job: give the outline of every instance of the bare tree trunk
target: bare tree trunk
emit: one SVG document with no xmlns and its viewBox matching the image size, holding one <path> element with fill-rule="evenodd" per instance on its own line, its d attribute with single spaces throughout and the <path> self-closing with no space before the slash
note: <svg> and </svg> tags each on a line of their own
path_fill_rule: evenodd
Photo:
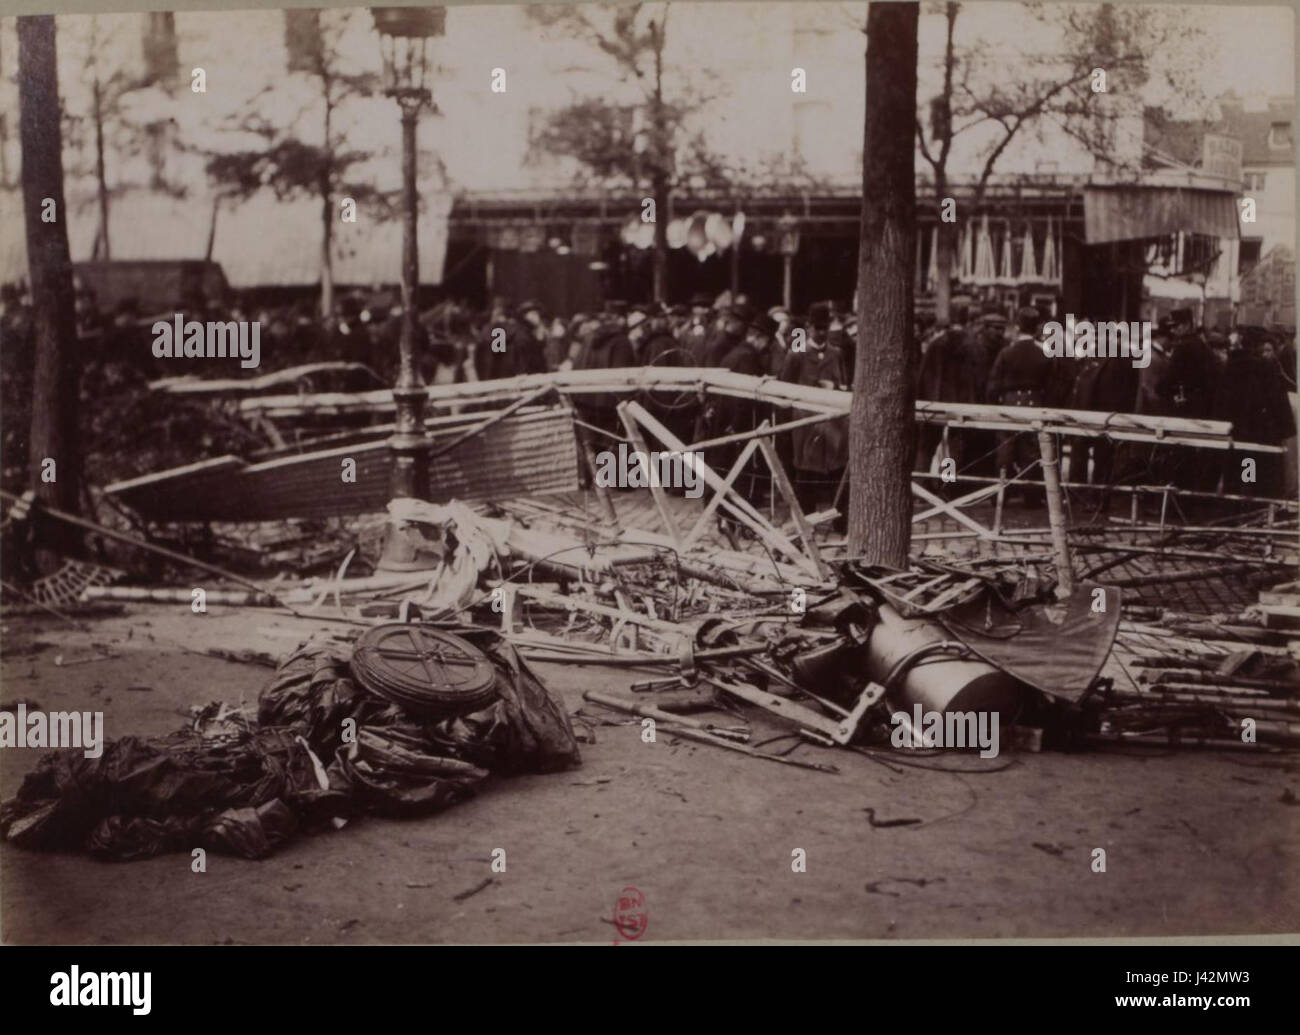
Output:
<svg viewBox="0 0 1300 1035">
<path fill-rule="evenodd" d="M 914 451 L 915 355 L 913 336 L 913 266 L 915 251 L 914 127 L 916 123 L 918 4 L 902 2 L 872 2 L 868 8 L 863 192 L 858 289 L 860 310 L 859 333 L 850 424 L 850 467 L 849 550 L 869 563 L 905 568 L 910 544 L 912 504 L 910 476 Z"/>
<path fill-rule="evenodd" d="M 96 172 L 99 213 L 99 231 L 96 252 L 99 256 L 99 245 L 102 245 L 102 259 L 111 260 L 111 250 L 109 234 L 109 196 L 106 181 L 104 150 L 104 124 L 102 87 L 97 74 L 93 84 L 93 111 L 95 126 Z"/>
<path fill-rule="evenodd" d="M 956 65 L 954 29 L 961 5 L 949 1 L 945 6 L 946 35 L 942 93 L 931 101 L 931 129 L 937 149 L 927 144 L 925 126 L 917 121 L 917 137 L 922 153 L 933 170 L 935 182 L 935 201 L 938 213 L 935 256 L 936 276 L 934 288 L 936 321 L 941 325 L 947 324 L 951 317 L 952 267 L 956 244 L 956 229 L 954 224 L 945 223 L 942 218 L 944 202 L 948 194 L 946 171 L 954 134 L 952 119 L 953 82 Z"/>
<path fill-rule="evenodd" d="M 667 301 L 667 286 L 666 281 L 668 254 L 666 230 L 669 217 L 669 179 L 666 171 L 669 153 L 663 95 L 663 55 L 665 36 L 665 25 L 667 14 L 665 10 L 665 20 L 652 27 L 654 38 L 655 76 L 652 117 L 652 128 L 654 136 L 654 163 L 653 189 L 655 212 L 653 255 L 653 302 L 660 303 Z"/>
<path fill-rule="evenodd" d="M 730 258 L 730 291 L 733 301 L 740 291 L 740 280 L 741 234 L 736 234 L 733 241 Z M 733 203 L 733 228 L 737 222 L 741 212 L 739 200 Z"/>
<path fill-rule="evenodd" d="M 653 255 L 653 301 L 661 303 L 666 301 L 667 289 L 666 280 L 668 253 L 666 230 L 668 219 L 669 189 L 665 178 L 656 175 L 653 189 L 655 212 Z"/>
<path fill-rule="evenodd" d="M 321 243 L 320 274 L 321 285 L 320 312 L 322 317 L 327 318 L 332 315 L 334 307 L 334 288 L 332 272 L 332 241 L 333 219 L 332 203 L 327 185 L 321 185 L 321 196 L 322 239 Z"/>
<path fill-rule="evenodd" d="M 61 510 L 77 514 L 80 510 L 81 461 L 78 428 L 81 359 L 76 339 L 74 290 L 66 224 L 57 75 L 55 21 L 52 16 L 18 17 L 20 116 L 22 175 L 26 238 L 33 305 L 35 349 L 31 431 L 29 445 L 29 474 L 37 499 Z M 43 539 L 55 551 L 76 552 L 81 538 L 65 525 L 57 523 Z M 52 204 L 56 219 L 46 223 L 47 201 Z M 53 557 L 37 557 L 43 567 L 49 567 Z"/>
<path fill-rule="evenodd" d="M 211 261 L 214 248 L 216 232 L 221 201 L 221 194 L 215 194 L 213 199 L 204 257 L 205 261 Z"/>
<path fill-rule="evenodd" d="M 332 153 L 332 115 L 334 102 L 329 78 L 322 73 L 322 86 L 324 97 L 324 145 L 327 164 L 321 173 L 319 183 L 319 194 L 321 201 L 322 234 L 320 264 L 321 293 L 320 302 L 320 315 L 327 319 L 333 315 L 334 305 L 334 288 L 332 262 L 332 235 L 333 227 L 332 184 L 333 176 L 329 157 Z"/>
<path fill-rule="evenodd" d="M 957 225 L 943 220 L 941 212 L 935 236 L 935 322 L 941 326 L 948 323 L 953 318 L 953 257 L 957 251 Z M 940 194 L 940 207 L 943 207 L 944 194 Z"/>
</svg>

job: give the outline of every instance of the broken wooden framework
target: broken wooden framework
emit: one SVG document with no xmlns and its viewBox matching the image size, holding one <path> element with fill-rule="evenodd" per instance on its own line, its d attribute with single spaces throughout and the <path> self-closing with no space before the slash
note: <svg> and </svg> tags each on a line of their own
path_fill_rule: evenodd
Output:
<svg viewBox="0 0 1300 1035">
<path fill-rule="evenodd" d="M 426 423 L 433 440 L 429 471 L 434 500 L 498 501 L 577 488 L 579 458 L 592 465 L 591 450 L 573 407 L 591 393 L 622 395 L 617 411 L 628 442 L 644 453 L 652 443 L 668 451 L 697 453 L 716 445 L 740 445 L 740 454 L 727 471 L 714 471 L 697 456 L 693 464 L 712 494 L 691 528 L 684 532 L 673 522 L 662 486 L 649 485 L 666 543 L 681 554 L 696 550 L 711 519 L 720 513 L 746 528 L 806 586 L 830 582 L 827 548 L 817 542 L 816 525 L 832 515 L 805 515 L 773 446 L 774 435 L 849 414 L 852 392 L 799 385 L 710 368 L 641 368 L 539 373 L 501 380 L 430 386 L 425 390 L 433 416 Z M 250 462 L 229 456 L 109 486 L 106 491 L 155 520 L 250 520 L 378 512 L 387 500 L 391 460 L 386 425 L 359 429 L 312 444 L 275 450 Z M 925 505 L 913 517 L 917 526 L 937 517 L 954 523 L 958 531 L 917 531 L 916 540 L 961 538 L 1051 548 L 1063 592 L 1070 590 L 1072 577 L 1062 479 L 1058 473 L 1057 436 L 1103 437 L 1117 441 L 1278 454 L 1279 446 L 1236 442 L 1227 422 L 1039 407 L 922 402 L 916 404 L 917 420 L 951 427 L 1035 434 L 1048 504 L 1048 528 L 1003 533 L 1000 504 L 1010 481 L 959 476 L 955 480 L 977 486 L 956 500 L 945 500 L 926 487 L 928 471 L 915 474 L 912 493 Z M 749 400 L 772 408 L 772 417 L 756 428 L 690 444 L 682 442 L 640 402 L 650 393 L 702 393 Z M 249 419 L 269 422 L 335 416 L 383 418 L 394 410 L 391 391 L 255 397 L 240 401 L 238 410 Z M 770 471 L 772 488 L 788 509 L 791 524 L 782 528 L 735 489 L 739 476 L 758 456 Z M 1158 492 L 1166 502 L 1182 493 L 1169 486 L 1113 486 L 1137 500 L 1140 491 Z M 996 498 L 992 527 L 973 517 L 969 508 Z M 356 484 L 340 481 L 339 464 L 349 458 L 356 462 Z M 600 492 L 606 520 L 618 525 L 612 496 Z M 1292 514 L 1295 504 L 1273 500 L 1270 513 Z M 551 392 L 561 398 L 562 406 L 540 406 Z"/>
<path fill-rule="evenodd" d="M 570 397 L 591 394 L 697 391 L 766 403 L 778 409 L 794 409 L 829 418 L 848 415 L 852 392 L 799 385 L 771 378 L 737 374 L 718 368 L 637 367 L 523 375 L 513 378 L 431 386 L 426 389 L 429 407 L 507 402 L 549 386 Z M 1255 443 L 1234 443 L 1229 422 L 1054 408 L 917 401 L 917 420 L 966 428 L 1017 431 L 1044 431 L 1055 434 L 1221 449 L 1236 448 L 1257 453 L 1281 453 L 1280 447 Z M 391 390 L 369 392 L 259 397 L 240 401 L 240 411 L 280 419 L 309 415 L 382 414 L 394 411 Z"/>
<path fill-rule="evenodd" d="M 694 683 L 700 661 L 734 661 L 741 676 L 758 662 L 725 654 L 756 649 L 753 631 L 735 647 L 712 637 L 717 619 L 734 629 L 753 621 L 798 624 L 790 604 L 790 589 L 804 589 L 810 605 L 817 591 L 835 589 L 839 545 L 815 532 L 827 515 L 804 514 L 773 446 L 773 437 L 795 427 L 846 416 L 850 395 L 713 371 L 632 370 L 546 375 L 428 389 L 431 404 L 445 412 L 429 419 L 431 479 L 440 498 L 489 501 L 509 526 L 501 552 L 478 569 L 469 610 L 499 592 L 501 630 L 525 653 L 538 660 L 679 671 L 672 685 Z M 1069 554 L 1078 549 L 1090 565 L 1078 578 L 1124 588 L 1136 582 L 1172 589 L 1184 580 L 1259 571 L 1280 576 L 1295 554 L 1294 504 L 1253 500 L 1266 511 L 1257 523 L 1228 528 L 1158 523 L 1112 524 L 1105 543 L 1080 542 L 1079 529 L 1067 529 L 1055 453 L 1057 435 L 1101 436 L 1167 445 L 1274 452 L 1274 447 L 1234 444 L 1228 424 L 1063 410 L 958 406 L 921 402 L 916 413 L 922 421 L 1035 434 L 1050 508 L 1047 527 L 1004 533 L 977 520 L 970 510 L 1005 491 L 1006 480 L 976 480 L 973 490 L 950 502 L 926 487 L 924 473 L 912 480 L 919 525 L 937 518 L 957 524 L 958 532 L 918 531 L 917 536 L 962 536 L 1036 551 L 1014 558 L 1028 574 L 1067 590 L 1074 575 Z M 110 487 L 110 493 L 163 520 L 258 520 L 260 516 L 381 511 L 388 494 L 386 428 L 371 427 L 249 458 L 224 458 Z M 735 444 L 740 455 L 725 472 L 693 460 L 709 492 L 682 528 L 684 505 L 652 480 L 635 500 L 597 491 L 604 518 L 592 519 L 590 493 L 575 510 L 546 493 L 576 489 L 579 462 L 595 465 L 578 432 L 575 404 L 592 391 L 623 396 L 616 414 L 633 448 L 695 453 L 714 444 Z M 1189 706 L 1211 712 L 1252 704 L 1250 676 L 1214 671 L 1201 680 L 1194 652 L 1149 692 L 1119 686 L 1107 707 L 1111 735 L 1124 739 L 1178 720 Z M 1225 622 L 1161 611 L 1142 620 L 1132 608 L 1120 628 L 1139 662 L 1197 636 L 1201 649 L 1224 653 L 1250 643 L 1277 650 L 1289 636 L 1265 623 L 1294 620 L 1299 609 L 1288 595 L 1253 629 L 1239 609 Z M 970 599 L 1011 564 L 994 555 L 948 568 L 928 563 L 867 580 L 902 614 L 932 616 Z M 695 390 L 760 401 L 775 411 L 755 429 L 692 445 L 682 442 L 638 396 L 664 391 Z M 275 589 L 276 602 L 313 613 L 331 596 L 344 616 L 343 597 L 367 600 L 356 621 L 400 605 L 403 609 L 432 599 L 439 571 L 393 573 L 344 579 L 345 563 L 334 580 Z M 751 462 L 768 465 L 772 493 L 786 505 L 786 523 L 736 490 L 740 475 Z M 244 412 L 268 420 L 321 413 L 312 397 L 246 399 Z M 1150 556 L 1198 562 L 1198 569 L 1138 577 L 1125 566 Z M 723 515 L 753 535 L 755 551 L 726 550 L 711 518 Z M 382 418 L 384 401 L 365 402 L 331 396 L 325 406 Z M 91 586 L 86 596 L 117 600 L 140 590 Z M 358 458 L 356 484 L 339 479 L 339 458 Z M 1284 720 L 1268 731 L 1279 742 L 1294 743 Z M 256 592 L 230 598 L 256 607 L 264 601 Z M 744 699 L 745 683 L 731 680 L 725 692 Z M 1206 720 L 1200 735 L 1214 737 L 1223 724 Z M 1284 717 L 1295 713 L 1293 701 L 1270 707 Z M 509 470 L 519 456 L 531 463 L 525 472 Z M 558 391 L 562 406 L 544 406 L 545 397 Z M 531 455 L 532 436 L 539 436 L 546 448 Z M 501 464 L 512 482 L 486 467 Z"/>
</svg>

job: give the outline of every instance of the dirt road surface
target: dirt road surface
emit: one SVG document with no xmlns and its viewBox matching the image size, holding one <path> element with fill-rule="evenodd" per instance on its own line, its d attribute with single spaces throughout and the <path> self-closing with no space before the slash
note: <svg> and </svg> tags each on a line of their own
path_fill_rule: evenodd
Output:
<svg viewBox="0 0 1300 1035">
<path fill-rule="evenodd" d="M 623 887 L 643 894 L 646 928 L 637 943 L 698 939 L 875 939 L 1278 934 L 1300 930 L 1300 764 L 1285 757 L 1201 752 L 1009 753 L 993 760 L 948 755 L 938 764 L 1002 771 L 954 774 L 909 768 L 897 772 L 863 756 L 803 745 L 795 756 L 838 764 L 839 776 L 775 765 L 664 736 L 646 745 L 636 725 L 595 725 L 579 770 L 493 781 L 476 798 L 433 817 L 406 822 L 362 817 L 337 832 L 303 837 L 264 862 L 209 855 L 206 873 L 193 873 L 186 853 L 132 863 L 103 863 L 78 855 L 34 853 L 0 845 L 0 923 L 5 944 L 625 942 L 613 921 Z M 218 607 L 196 616 L 184 605 L 158 605 L 91 622 L 93 632 L 74 631 L 52 618 L 6 618 L 1 699 L 105 713 L 105 737 L 163 734 L 177 727 L 190 707 L 214 700 L 254 704 L 270 669 L 203 656 L 209 646 L 285 653 L 324 623 Z M 622 690 L 636 675 L 605 669 L 541 665 L 538 669 L 572 714 L 588 688 Z M 0 792 L 10 797 L 39 751 L 0 750 Z M 1095 848 L 1106 851 L 1105 873 L 1091 867 Z M 497 848 L 505 850 L 506 872 L 490 869 Z M 806 856 L 806 873 L 792 869 L 796 848 Z"/>
</svg>

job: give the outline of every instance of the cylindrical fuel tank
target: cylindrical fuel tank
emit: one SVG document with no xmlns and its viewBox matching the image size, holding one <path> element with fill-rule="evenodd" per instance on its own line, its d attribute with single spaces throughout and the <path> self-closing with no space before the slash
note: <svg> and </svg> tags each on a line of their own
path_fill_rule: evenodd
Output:
<svg viewBox="0 0 1300 1035">
<path fill-rule="evenodd" d="M 1014 722 L 1023 701 L 1023 684 L 979 658 L 963 658 L 943 653 L 930 653 L 906 668 L 903 676 L 889 689 L 891 703 L 910 709 L 918 703 L 926 711 L 998 712 L 1002 723 Z M 879 607 L 879 622 L 872 628 L 867 646 L 867 669 L 870 680 L 884 684 L 899 663 L 922 647 L 954 639 L 942 626 L 926 619 L 906 619 L 886 603 Z"/>
</svg>

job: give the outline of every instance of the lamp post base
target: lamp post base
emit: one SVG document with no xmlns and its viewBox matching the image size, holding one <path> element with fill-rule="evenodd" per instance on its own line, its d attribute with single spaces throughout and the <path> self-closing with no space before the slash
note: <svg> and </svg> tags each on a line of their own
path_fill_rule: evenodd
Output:
<svg viewBox="0 0 1300 1035">
<path fill-rule="evenodd" d="M 429 495 L 429 454 L 432 442 L 425 433 L 423 417 L 426 396 L 424 387 L 396 387 L 393 392 L 397 412 L 395 433 L 388 440 L 393 462 L 390 486 L 390 497 L 426 500 Z M 391 571 L 410 570 L 436 566 L 436 559 L 428 558 L 427 552 L 419 549 L 418 535 L 413 538 L 408 533 L 412 530 L 389 523 L 378 569 Z"/>
<path fill-rule="evenodd" d="M 393 394 L 396 405 L 395 431 L 388 441 L 393 457 L 393 467 L 391 481 L 391 496 L 396 497 L 408 497 L 427 500 L 429 493 L 428 455 L 432 444 L 424 429 L 424 412 L 426 393 L 423 386 L 395 387 Z"/>
<path fill-rule="evenodd" d="M 390 519 L 386 531 L 381 555 L 375 570 L 383 572 L 422 571 L 437 569 L 445 560 L 445 544 L 439 539 L 429 539 L 422 530 L 425 526 L 418 524 Z"/>
</svg>

